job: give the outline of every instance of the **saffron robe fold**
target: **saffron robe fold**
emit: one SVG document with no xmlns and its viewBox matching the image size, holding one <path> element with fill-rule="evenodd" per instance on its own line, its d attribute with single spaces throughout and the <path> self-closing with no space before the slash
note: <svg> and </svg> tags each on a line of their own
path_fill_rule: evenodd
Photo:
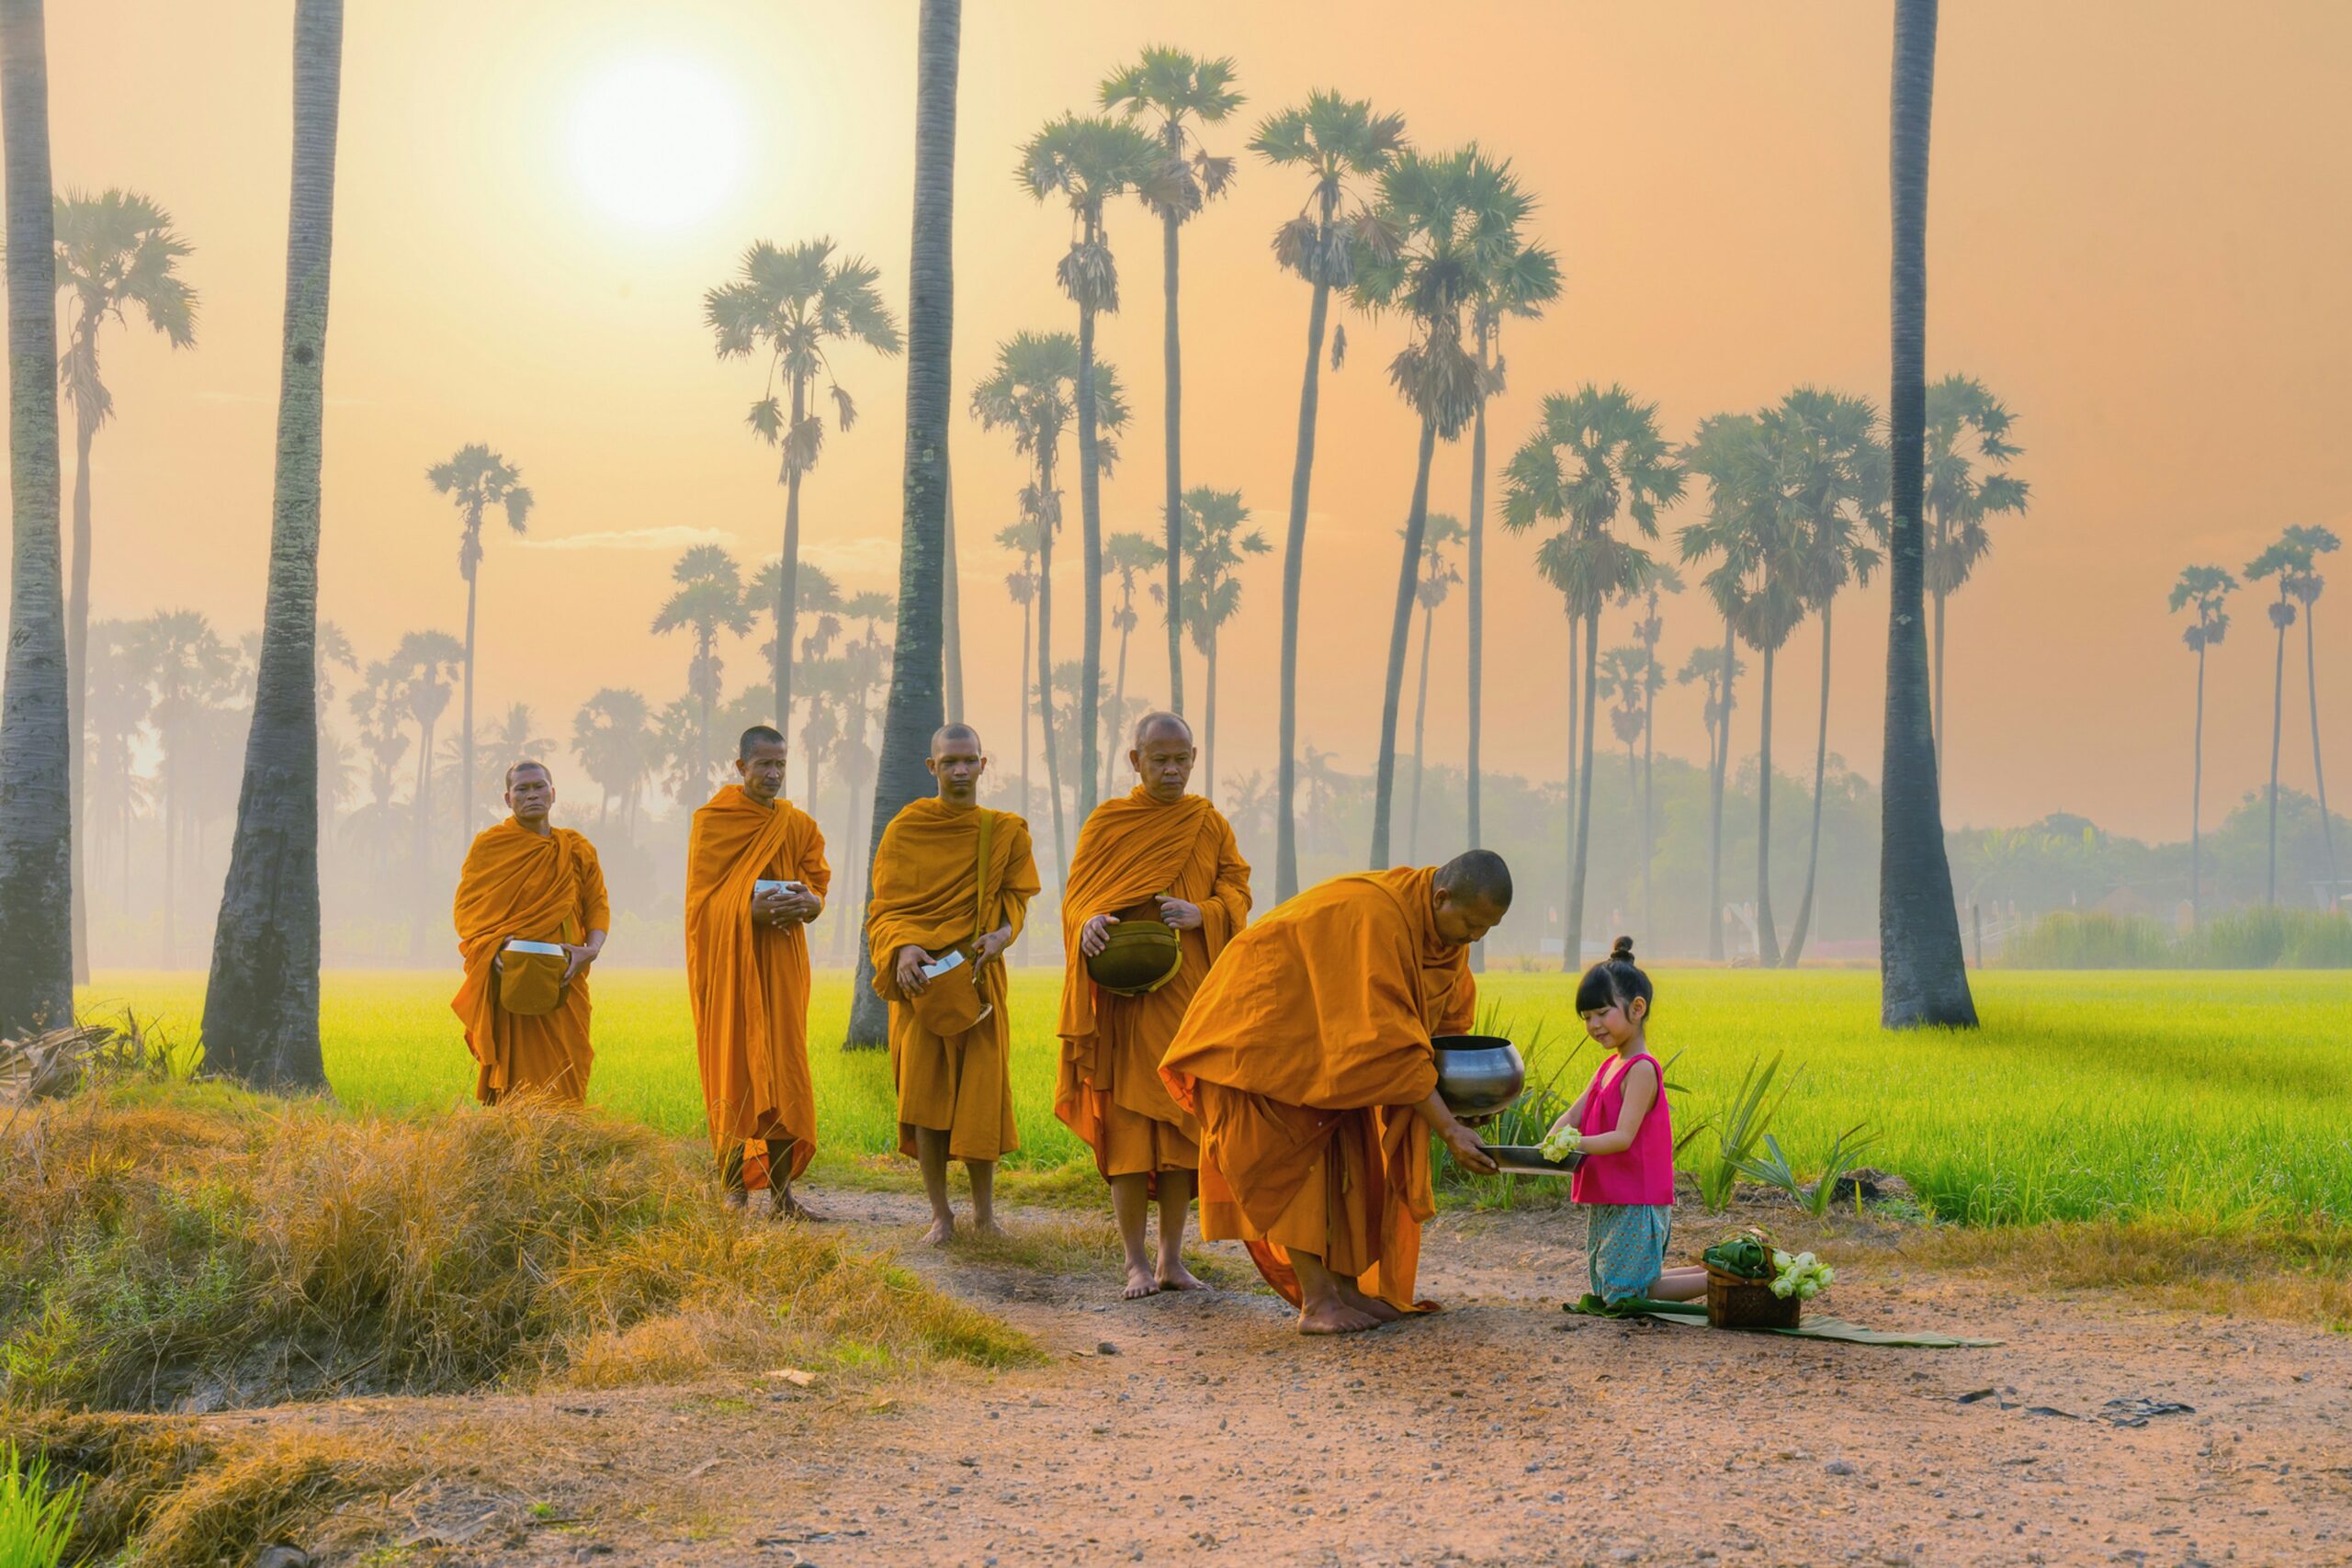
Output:
<svg viewBox="0 0 2352 1568">
<path fill-rule="evenodd" d="M 1429 1136 L 1412 1110 L 1435 1089 L 1437 1071 L 1431 1036 L 1467 1032 L 1475 1015 L 1475 987 L 1464 949 L 1441 939 L 1430 899 L 1435 868 L 1406 868 L 1338 877 L 1302 893 L 1233 939 L 1193 1000 L 1160 1069 L 1174 1099 L 1198 1115 L 1202 1129 L 1200 1189 L 1204 1235 L 1243 1241 L 1267 1280 L 1295 1305 L 1302 1299 L 1289 1252 L 1315 1252 L 1328 1269 L 1404 1311 L 1430 1306 L 1414 1298 L 1420 1225 L 1434 1214 Z"/>
<path fill-rule="evenodd" d="M 1199 1122 L 1170 1093 L 1159 1066 L 1193 997 L 1250 909 L 1250 871 L 1227 821 L 1204 795 L 1161 803 L 1139 786 L 1125 798 L 1105 801 L 1088 818 L 1079 836 L 1061 907 L 1066 971 L 1057 1030 L 1062 1044 L 1055 1114 L 1093 1150 L 1098 1169 L 1106 1178 L 1198 1168 Z M 1116 915 L 1147 904 L 1164 893 L 1200 907 L 1202 925 L 1181 933 L 1182 964 L 1176 975 L 1158 990 L 1133 998 L 1099 989 L 1088 973 L 1080 941 L 1085 924 L 1098 915 Z"/>
<path fill-rule="evenodd" d="M 586 974 L 574 976 L 552 1013 L 515 1015 L 499 1005 L 495 958 L 509 939 L 580 944 L 591 930 L 610 930 L 609 904 L 598 856 L 582 834 L 555 828 L 544 838 L 510 818 L 478 834 L 462 866 L 452 909 L 465 976 L 451 1004 L 479 1066 L 475 1094 L 485 1106 L 525 1091 L 539 1091 L 574 1103 L 583 1100 L 594 1057 L 590 1038 L 591 1001 Z"/>
<path fill-rule="evenodd" d="M 933 797 L 910 802 L 888 825 L 874 857 L 866 930 L 876 993 L 889 1002 L 889 1053 L 897 1091 L 900 1151 L 914 1156 L 916 1128 L 945 1131 L 952 1158 L 989 1162 L 1018 1147 L 1009 1072 L 1010 1031 L 1006 966 L 1000 957 L 974 976 L 989 1011 L 968 1030 L 944 1038 L 923 1028 L 896 981 L 897 954 L 910 945 L 936 955 L 1009 922 L 1016 937 L 1040 885 L 1027 823 L 1016 814 L 949 805 Z M 993 818 L 985 910 L 978 885 L 978 831 L 983 811 Z"/>
<path fill-rule="evenodd" d="M 708 1129 L 719 1160 L 752 1143 L 790 1139 L 789 1176 L 797 1178 L 816 1150 L 817 1119 L 807 1049 L 810 971 L 805 925 L 776 928 L 752 921 L 753 884 L 759 880 L 795 880 L 822 897 L 831 885 L 823 837 L 813 818 L 786 799 L 763 806 L 737 784 L 727 784 L 693 815 L 686 867 L 685 942 L 688 981 Z"/>
</svg>

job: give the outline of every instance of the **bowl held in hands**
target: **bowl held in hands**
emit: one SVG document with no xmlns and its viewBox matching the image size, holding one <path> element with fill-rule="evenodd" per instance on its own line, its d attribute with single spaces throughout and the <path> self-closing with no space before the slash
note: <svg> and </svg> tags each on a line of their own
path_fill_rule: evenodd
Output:
<svg viewBox="0 0 2352 1568">
<path fill-rule="evenodd" d="M 1084 960 L 1089 976 L 1100 988 L 1121 996 L 1140 996 L 1157 990 L 1171 980 L 1182 967 L 1181 933 L 1157 918 L 1157 904 L 1143 907 L 1146 913 L 1126 912 L 1107 927 L 1103 950 Z"/>
<path fill-rule="evenodd" d="M 1525 1063 L 1511 1042 L 1499 1036 L 1464 1035 L 1437 1037 L 1431 1042 L 1436 1051 L 1439 1074 L 1437 1089 L 1442 1099 L 1455 1116 L 1465 1119 L 1488 1115 L 1509 1106 L 1525 1087 Z"/>
</svg>

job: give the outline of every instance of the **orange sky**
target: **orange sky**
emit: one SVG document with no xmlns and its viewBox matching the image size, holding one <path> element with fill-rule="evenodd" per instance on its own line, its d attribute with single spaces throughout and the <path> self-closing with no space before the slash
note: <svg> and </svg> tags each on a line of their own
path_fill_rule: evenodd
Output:
<svg viewBox="0 0 2352 1568">
<path fill-rule="evenodd" d="M 875 261 L 902 310 L 911 187 L 912 0 L 836 6 L 595 0 L 353 6 L 346 45 L 330 344 L 323 607 L 374 658 L 405 629 L 462 626 L 453 514 L 422 474 L 464 441 L 487 440 L 521 467 L 539 499 L 529 547 L 493 537 L 483 574 L 482 707 L 526 699 L 552 736 L 594 687 L 635 683 L 660 703 L 682 689 L 687 648 L 647 633 L 674 548 L 546 547 L 576 535 L 708 529 L 749 561 L 776 549 L 783 507 L 774 457 L 741 424 L 760 370 L 714 360 L 698 302 L 750 241 L 828 235 Z M 2015 823 L 2063 807 L 2144 836 L 2185 836 L 2190 663 L 2162 601 L 2184 563 L 2241 565 L 2282 525 L 2351 519 L 2352 11 L 2336 5 L 1969 4 L 1944 7 L 1931 203 L 1929 366 L 1979 374 L 2013 407 L 2034 500 L 1952 609 L 1948 818 Z M 1498 467 L 1545 392 L 1612 378 L 1659 402 L 1668 434 L 1811 381 L 1885 396 L 1887 6 L 1300 4 L 1112 6 L 1001 1 L 967 11 L 958 177 L 956 453 L 973 716 L 1010 751 L 1019 619 L 991 615 L 1008 563 L 990 544 L 1022 477 L 1008 445 L 959 415 L 1000 338 L 1074 321 L 1051 278 L 1067 225 L 1013 186 L 1016 145 L 1148 40 L 1235 55 L 1249 120 L 1329 84 L 1405 113 L 1416 141 L 1505 152 L 1543 201 L 1535 229 L 1564 258 L 1565 297 L 1508 344 L 1511 384 L 1492 412 Z M 141 326 L 110 332 L 104 367 L 119 411 L 96 452 L 99 615 L 194 606 L 233 633 L 257 625 L 268 512 L 288 156 L 290 5 L 82 0 L 49 8 L 55 171 L 60 186 L 131 186 L 165 203 L 198 250 L 185 270 L 203 295 L 199 347 L 175 355 Z M 1237 191 L 1186 230 L 1187 481 L 1239 488 L 1277 541 L 1287 498 L 1306 290 L 1271 265 L 1266 240 L 1304 197 L 1301 181 L 1247 160 Z M 1326 379 L 1308 571 L 1304 734 L 1366 768 L 1415 429 L 1382 375 L 1399 329 L 1351 318 L 1348 367 Z M 600 70 L 644 53 L 696 62 L 741 108 L 741 181 L 707 218 L 662 231 L 632 227 L 593 205 L 571 169 L 571 106 Z M 852 588 L 893 586 L 905 369 L 854 350 L 839 366 L 866 417 L 828 447 L 804 494 L 806 550 Z M 1542 775 L 1556 768 L 1564 626 L 1519 539 L 1490 549 L 1490 763 Z M 1109 528 L 1154 526 L 1160 482 L 1158 231 L 1132 203 L 1112 214 L 1127 308 L 1101 334 L 1137 413 L 1104 502 Z M 2215 816 L 2264 775 L 2270 657 L 2259 602 L 2247 594 L 2213 667 L 2207 800 Z M 1271 765 L 1280 557 L 1254 567 L 1225 655 L 1223 773 Z M 1871 591 L 1842 610 L 1830 745 L 1876 773 L 1884 596 Z M 2352 637 L 2341 592 L 2322 601 L 2323 698 L 2335 704 L 2330 763 L 2352 791 Z M 1431 757 L 1460 756 L 1460 600 L 1441 615 Z M 1783 663 L 1782 756 L 1809 750 L 1815 643 L 1807 628 Z M 1661 746 L 1703 753 L 1693 693 L 1661 699 Z M 1713 632 L 1688 596 L 1668 610 L 1668 664 Z M 1440 453 L 1432 504 L 1464 509 L 1467 445 Z M 2296 647 L 2284 778 L 2309 784 Z M 1077 649 L 1078 577 L 1058 581 L 1061 648 Z M 729 689 L 758 674 L 749 642 L 728 652 Z M 1159 686 L 1139 637 L 1135 687 Z"/>
</svg>

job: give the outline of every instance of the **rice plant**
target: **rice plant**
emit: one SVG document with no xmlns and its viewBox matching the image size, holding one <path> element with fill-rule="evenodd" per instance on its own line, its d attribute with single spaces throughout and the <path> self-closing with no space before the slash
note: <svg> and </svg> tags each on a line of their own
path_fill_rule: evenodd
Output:
<svg viewBox="0 0 2352 1568">
<path fill-rule="evenodd" d="M 51 1489 L 46 1455 L 25 1461 L 13 1441 L 0 1445 L 0 1563 L 12 1568 L 61 1568 L 79 1512 L 84 1484 L 80 1479 L 62 1488 Z"/>
</svg>

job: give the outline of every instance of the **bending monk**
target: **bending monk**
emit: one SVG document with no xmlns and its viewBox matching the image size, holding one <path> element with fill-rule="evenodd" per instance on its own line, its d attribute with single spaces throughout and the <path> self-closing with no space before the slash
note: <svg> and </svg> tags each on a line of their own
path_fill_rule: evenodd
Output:
<svg viewBox="0 0 2352 1568">
<path fill-rule="evenodd" d="M 830 878 L 822 835 L 813 818 L 782 797 L 787 754 L 784 738 L 775 728 L 755 725 L 739 739 L 739 783 L 724 785 L 693 816 L 686 868 L 685 935 L 687 972 L 707 1122 L 728 1203 L 743 1207 L 751 1190 L 772 1189 L 772 1213 L 780 1218 L 816 1219 L 790 1190 L 815 1153 L 817 1124 L 806 1041 L 811 973 L 804 928 L 821 912 Z"/>
<path fill-rule="evenodd" d="M 586 971 L 602 951 L 610 924 L 609 904 L 598 856 L 582 834 L 548 822 L 555 796 L 550 772 L 538 761 L 524 761 L 507 769 L 504 795 L 511 818 L 478 834 L 462 865 L 453 913 L 464 966 L 464 981 L 451 1002 L 479 1067 L 475 1097 L 486 1106 L 530 1090 L 574 1103 L 583 1101 L 594 1057 L 590 1041 L 591 1007 Z M 565 956 L 560 997 L 552 1011 L 526 1015 L 511 1011 L 500 1001 L 501 952 L 511 939 L 560 945 Z"/>
<path fill-rule="evenodd" d="M 1158 1067 L 1194 995 L 1250 908 L 1250 874 L 1229 824 L 1206 798 L 1184 793 L 1199 753 L 1187 723 L 1172 713 L 1152 713 L 1138 721 L 1128 757 L 1140 783 L 1126 797 L 1103 802 L 1087 819 L 1079 836 L 1061 907 L 1067 966 L 1058 1028 L 1063 1047 L 1054 1111 L 1090 1146 L 1108 1184 L 1125 1256 L 1125 1298 L 1132 1300 L 1161 1291 L 1203 1289 L 1181 1260 L 1184 1232 L 1199 1158 L 1197 1121 L 1170 1095 Z M 1099 987 L 1084 963 L 1103 951 L 1123 916 L 1158 919 L 1180 932 L 1181 963 L 1173 977 L 1144 995 L 1121 995 Z M 1160 1213 L 1157 1263 L 1145 1247 L 1146 1219 L 1155 1194 Z"/>
<path fill-rule="evenodd" d="M 1435 1134 L 1467 1169 L 1495 1170 L 1477 1138 L 1439 1099 L 1432 1036 L 1467 1032 L 1476 1002 L 1466 948 L 1500 920 L 1512 898 L 1509 868 L 1490 851 L 1471 851 L 1442 866 L 1343 875 L 1304 892 L 1234 939 L 1196 995 L 1161 1066 L 1171 1093 L 1200 1118 L 1203 1234 L 1243 1241 L 1267 1280 L 1300 1311 L 1302 1333 L 1361 1331 L 1432 1305 L 1414 1296 L 1420 1225 L 1434 1214 L 1429 1134 Z"/>
<path fill-rule="evenodd" d="M 1015 814 L 978 807 L 975 792 L 987 765 L 978 733 L 969 727 L 953 723 L 935 732 L 927 766 L 937 782 L 937 797 L 908 804 L 888 825 L 874 858 L 866 931 L 876 993 L 889 1002 L 889 1051 L 897 1089 L 900 1151 L 918 1159 L 934 1220 L 925 1240 L 944 1246 L 955 1233 L 945 1176 L 950 1158 L 965 1162 L 972 1183 L 974 1229 L 1001 1235 L 991 1207 L 994 1163 L 1018 1146 L 1009 1076 L 1010 1026 L 1003 952 L 1016 937 L 1040 885 L 1026 822 Z M 985 1012 L 967 1027 L 942 1036 L 917 1016 L 916 1002 L 933 984 L 963 985 L 947 971 L 925 975 L 953 952 L 962 953 Z"/>
</svg>

